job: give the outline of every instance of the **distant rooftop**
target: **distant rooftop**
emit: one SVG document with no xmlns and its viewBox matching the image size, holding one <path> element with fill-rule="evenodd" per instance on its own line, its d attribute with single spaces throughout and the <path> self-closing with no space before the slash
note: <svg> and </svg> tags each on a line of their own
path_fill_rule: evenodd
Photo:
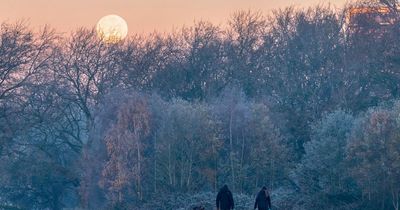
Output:
<svg viewBox="0 0 400 210">
<path fill-rule="evenodd" d="M 377 24 L 382 26 L 389 25 L 393 24 L 395 21 L 397 12 L 400 12 L 400 6 L 397 6 L 397 11 L 393 11 L 393 9 L 388 6 L 384 5 L 368 6 L 361 5 L 363 6 L 356 6 L 349 9 L 347 20 L 348 23 L 352 28 L 356 27 L 360 27 L 367 26 L 364 24 Z"/>
</svg>

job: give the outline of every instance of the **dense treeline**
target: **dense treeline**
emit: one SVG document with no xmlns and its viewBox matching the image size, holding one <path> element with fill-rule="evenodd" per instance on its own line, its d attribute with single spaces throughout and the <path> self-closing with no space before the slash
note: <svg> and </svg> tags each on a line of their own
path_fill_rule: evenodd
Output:
<svg viewBox="0 0 400 210">
<path fill-rule="evenodd" d="M 238 200 L 237 209 L 246 208 L 262 185 L 271 188 L 273 205 L 280 209 L 399 209 L 400 193 L 400 107 L 399 103 L 400 65 L 400 21 L 395 1 L 384 1 L 390 10 L 391 24 L 380 25 L 366 19 L 355 26 L 349 23 L 348 9 L 337 11 L 329 7 L 321 6 L 305 9 L 289 8 L 275 11 L 268 15 L 247 11 L 234 13 L 225 28 L 202 21 L 169 34 L 138 35 L 116 44 L 107 44 L 98 39 L 94 30 L 80 29 L 64 37 L 47 27 L 36 33 L 24 23 L 2 23 L 0 36 L 0 209 L 61 209 L 65 207 L 91 209 L 168 209 L 189 208 L 192 204 L 201 203 L 207 206 L 222 184 L 228 184 Z M 366 7 L 373 3 L 358 3 Z"/>
</svg>

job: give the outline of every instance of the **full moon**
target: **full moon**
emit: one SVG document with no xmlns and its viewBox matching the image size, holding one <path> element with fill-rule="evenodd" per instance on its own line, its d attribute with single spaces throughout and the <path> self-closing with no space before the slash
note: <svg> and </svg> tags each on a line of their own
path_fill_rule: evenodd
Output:
<svg viewBox="0 0 400 210">
<path fill-rule="evenodd" d="M 98 22 L 96 26 L 96 31 L 99 38 L 106 43 L 116 43 L 122 40 L 127 36 L 128 32 L 128 27 L 126 21 L 121 17 L 117 15 L 108 15 L 103 17 L 102 17 Z"/>
</svg>

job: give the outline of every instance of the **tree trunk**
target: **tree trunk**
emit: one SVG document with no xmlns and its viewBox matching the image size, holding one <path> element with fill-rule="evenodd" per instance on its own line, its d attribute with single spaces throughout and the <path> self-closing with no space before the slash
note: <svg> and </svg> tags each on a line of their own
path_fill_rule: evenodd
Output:
<svg viewBox="0 0 400 210">
<path fill-rule="evenodd" d="M 393 190 L 393 186 L 392 188 L 392 203 L 394 210 L 399 210 L 399 190 L 395 188 Z"/>
<path fill-rule="evenodd" d="M 168 168 L 169 182 L 172 187 L 173 182 L 172 175 L 171 157 L 171 146 L 172 145 L 168 144 Z"/>
<path fill-rule="evenodd" d="M 138 166 L 138 179 L 137 177 L 138 185 L 138 196 L 140 200 L 142 200 L 142 196 L 141 179 L 141 162 L 140 145 L 139 140 L 138 138 L 137 145 L 137 150 Z"/>
<path fill-rule="evenodd" d="M 187 188 L 189 189 L 191 178 L 192 172 L 193 156 L 193 152 L 191 152 L 189 160 L 189 168 L 188 173 L 187 184 Z"/>
<path fill-rule="evenodd" d="M 235 190 L 235 175 L 234 170 L 233 153 L 233 141 L 232 136 L 233 136 L 232 132 L 233 116 L 233 112 L 232 110 L 230 114 L 229 131 L 230 148 L 230 159 L 232 182 L 232 189 Z"/>
<path fill-rule="evenodd" d="M 243 193 L 244 177 L 244 171 L 243 173 L 244 169 L 243 171 L 244 166 L 243 168 L 244 162 L 244 155 L 245 141 L 243 132 L 243 128 L 241 132 L 242 136 L 242 141 L 241 156 L 241 183 L 240 181 L 241 185 L 241 192 Z"/>
<path fill-rule="evenodd" d="M 218 155 L 216 155 L 215 164 L 215 173 L 214 180 L 215 178 L 214 183 L 214 192 L 218 191 L 217 190 L 218 184 Z"/>
<path fill-rule="evenodd" d="M 155 133 L 154 136 L 154 193 L 158 192 L 157 191 L 157 133 Z"/>
</svg>

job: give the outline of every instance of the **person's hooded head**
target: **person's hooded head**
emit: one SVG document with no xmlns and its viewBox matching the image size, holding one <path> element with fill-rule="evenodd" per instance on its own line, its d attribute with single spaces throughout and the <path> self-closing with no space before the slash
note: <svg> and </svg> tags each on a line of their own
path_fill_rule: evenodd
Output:
<svg viewBox="0 0 400 210">
<path fill-rule="evenodd" d="M 221 191 L 225 192 L 230 190 L 229 189 L 227 185 L 226 184 L 221 188 Z"/>
<path fill-rule="evenodd" d="M 269 196 L 269 192 L 267 187 L 265 186 L 263 186 L 260 192 L 260 194 L 264 194 L 267 198 Z"/>
</svg>

